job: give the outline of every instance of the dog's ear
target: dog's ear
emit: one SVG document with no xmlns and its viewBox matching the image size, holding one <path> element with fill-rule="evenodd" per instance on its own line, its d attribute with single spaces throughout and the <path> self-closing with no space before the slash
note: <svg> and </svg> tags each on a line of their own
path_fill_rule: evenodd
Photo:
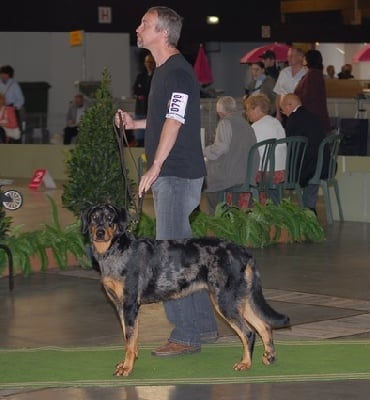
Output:
<svg viewBox="0 0 370 400">
<path fill-rule="evenodd" d="M 82 233 L 87 233 L 89 229 L 90 219 L 91 214 L 92 210 L 92 207 L 90 207 L 81 211 L 81 224 L 82 222 L 81 229 Z"/>
<path fill-rule="evenodd" d="M 129 216 L 126 209 L 114 206 L 109 206 L 113 209 L 116 216 L 116 221 L 115 221 L 118 227 L 118 232 L 120 233 L 124 233 L 129 222 Z"/>
</svg>

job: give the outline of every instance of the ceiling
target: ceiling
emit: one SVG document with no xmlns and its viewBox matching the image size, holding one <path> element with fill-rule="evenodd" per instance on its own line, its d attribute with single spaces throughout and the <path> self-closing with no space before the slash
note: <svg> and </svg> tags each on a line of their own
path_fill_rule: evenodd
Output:
<svg viewBox="0 0 370 400">
<path fill-rule="evenodd" d="M 44 2 L 43 0 L 4 1 L 1 7 L 2 20 L 0 31 L 42 31 L 59 32 L 77 30 L 83 30 L 89 32 L 129 32 L 132 45 L 136 44 L 135 30 L 148 7 L 158 4 L 172 7 L 184 17 L 184 25 L 182 37 L 182 43 L 215 42 L 219 41 L 234 42 L 272 41 L 291 42 L 312 42 L 316 41 L 337 42 L 355 42 L 370 41 L 370 0 L 272 0 L 264 1 L 246 0 L 241 10 L 240 0 L 229 0 L 221 4 L 213 0 L 203 0 L 196 3 L 189 1 L 180 2 L 172 0 L 142 0 L 134 2 L 125 0 L 65 0 Z M 112 22 L 108 24 L 99 24 L 98 19 L 98 10 L 101 6 L 110 7 L 112 12 Z M 217 25 L 206 25 L 206 15 L 218 15 L 221 22 Z M 267 27 L 271 34 L 267 37 L 262 37 L 263 27 Z M 358 8 L 353 7 L 357 2 Z"/>
</svg>

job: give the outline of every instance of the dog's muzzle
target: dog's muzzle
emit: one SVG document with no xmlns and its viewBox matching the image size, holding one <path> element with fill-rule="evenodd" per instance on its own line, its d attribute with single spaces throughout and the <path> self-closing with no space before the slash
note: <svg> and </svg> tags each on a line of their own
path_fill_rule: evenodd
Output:
<svg viewBox="0 0 370 400">
<path fill-rule="evenodd" d="M 95 231 L 95 240 L 98 241 L 105 241 L 106 239 L 106 230 L 103 228 L 97 228 Z"/>
</svg>

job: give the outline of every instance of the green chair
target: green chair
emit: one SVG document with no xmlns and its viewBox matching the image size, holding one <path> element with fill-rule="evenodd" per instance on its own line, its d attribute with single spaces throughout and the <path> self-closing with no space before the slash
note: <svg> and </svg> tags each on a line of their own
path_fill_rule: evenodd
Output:
<svg viewBox="0 0 370 400">
<path fill-rule="evenodd" d="M 286 153 L 285 176 L 283 182 L 276 184 L 272 183 L 270 190 L 275 188 L 278 192 L 278 202 L 280 203 L 284 197 L 286 192 L 292 193 L 293 192 L 296 194 L 298 203 L 301 208 L 303 208 L 303 201 L 300 183 L 300 178 L 303 162 L 303 161 L 308 144 L 308 138 L 304 136 L 290 136 L 276 140 L 275 147 L 282 144 L 286 146 Z"/>
<path fill-rule="evenodd" d="M 326 215 L 328 224 L 333 224 L 333 215 L 331 206 L 330 191 L 330 187 L 333 187 L 337 203 L 340 222 L 344 221 L 343 213 L 340 199 L 339 186 L 336 178 L 337 164 L 337 160 L 341 138 L 338 133 L 327 136 L 323 139 L 319 147 L 318 154 L 318 159 L 314 175 L 307 183 L 320 185 L 323 193 Z M 329 159 L 328 166 L 327 177 L 322 178 L 324 168 L 326 167 L 324 162 L 325 148 L 329 148 Z"/>
<path fill-rule="evenodd" d="M 259 194 L 264 191 L 270 181 L 270 177 L 273 176 L 274 170 L 274 146 L 276 139 L 268 139 L 263 141 L 255 143 L 249 150 L 246 169 L 246 177 L 245 181 L 242 185 L 238 185 L 228 188 L 223 191 L 219 192 L 219 201 L 226 201 L 226 196 L 228 192 L 232 193 L 232 205 L 238 205 L 239 196 L 243 193 L 250 193 L 252 200 L 259 203 Z M 257 156 L 260 161 L 260 166 L 261 178 L 260 182 L 256 183 L 256 178 L 254 168 Z M 260 155 L 259 148 L 263 148 L 262 160 L 260 160 Z"/>
</svg>

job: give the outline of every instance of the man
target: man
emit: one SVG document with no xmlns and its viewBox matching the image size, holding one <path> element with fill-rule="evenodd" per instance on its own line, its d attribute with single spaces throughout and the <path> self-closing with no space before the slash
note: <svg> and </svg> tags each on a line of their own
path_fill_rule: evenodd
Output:
<svg viewBox="0 0 370 400">
<path fill-rule="evenodd" d="M 193 69 L 177 48 L 182 26 L 182 18 L 173 10 L 167 7 L 156 6 L 149 9 L 145 14 L 136 30 L 138 47 L 149 49 L 156 63 L 156 69 L 152 79 L 149 97 L 147 118 L 143 120 L 134 120 L 129 113 L 118 110 L 115 120 L 118 126 L 121 117 L 126 129 L 146 129 L 145 138 L 145 147 L 148 170 L 142 175 L 138 188 L 139 197 L 152 188 L 156 221 L 156 240 L 190 238 L 192 234 L 189 216 L 200 203 L 201 191 L 206 170 L 202 152 L 200 133 L 200 87 Z M 213 309 L 207 292 L 201 291 L 181 299 L 166 301 L 164 305 L 168 319 L 174 326 L 167 343 L 153 351 L 152 355 L 164 357 L 188 354 L 200 351 L 202 342 L 216 341 L 218 333 Z"/>
<path fill-rule="evenodd" d="M 274 51 L 270 50 L 266 50 L 260 57 L 261 58 L 265 68 L 265 73 L 270 76 L 276 81 L 278 78 L 279 73 L 279 69 L 276 64 L 276 56 Z"/>
<path fill-rule="evenodd" d="M 288 63 L 289 65 L 281 70 L 275 86 L 274 91 L 276 94 L 276 118 L 278 119 L 285 125 L 284 115 L 280 111 L 280 107 L 281 97 L 286 94 L 294 92 L 295 88 L 298 83 L 306 73 L 303 63 L 304 57 L 304 51 L 300 48 L 295 48 L 293 47 L 288 50 Z"/>
<path fill-rule="evenodd" d="M 219 98 L 216 104 L 216 111 L 220 119 L 217 125 L 216 130 L 215 140 L 213 144 L 206 146 L 203 152 L 206 160 L 207 174 L 205 182 L 205 192 L 208 205 L 208 212 L 213 215 L 219 199 L 218 192 L 233 186 L 243 184 L 246 178 L 246 169 L 249 150 L 256 142 L 256 137 L 254 132 L 249 123 L 240 111 L 238 113 L 236 100 L 230 96 L 224 96 Z M 256 158 L 254 176 L 257 175 L 259 160 Z"/>
<path fill-rule="evenodd" d="M 68 109 L 66 118 L 67 122 L 67 125 L 64 130 L 64 135 L 63 144 L 71 144 L 73 138 L 77 137 L 78 133 L 78 130 L 81 118 L 83 114 L 88 107 L 88 103 L 84 97 L 84 95 L 80 93 L 75 95 Z"/>
<path fill-rule="evenodd" d="M 304 207 L 309 208 L 316 213 L 316 205 L 319 187 L 308 183 L 314 174 L 316 168 L 318 153 L 318 149 L 321 142 L 325 137 L 325 130 L 321 121 L 316 115 L 304 108 L 299 97 L 292 92 L 283 96 L 281 102 L 281 111 L 288 117 L 285 130 L 287 136 L 304 136 L 308 138 L 308 144 L 303 162 L 300 180 L 300 184 L 303 189 L 303 201 Z M 324 156 L 324 160 L 329 161 L 328 151 Z M 327 167 L 324 167 L 324 171 L 327 172 Z"/>
</svg>

